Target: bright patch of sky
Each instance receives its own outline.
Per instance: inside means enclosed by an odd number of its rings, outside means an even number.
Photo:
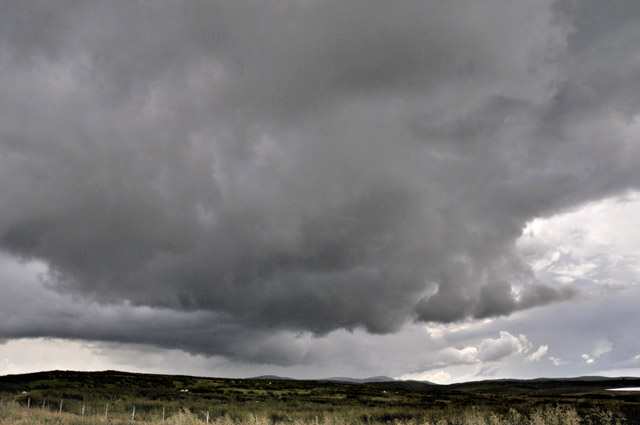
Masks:
[[[528,224],[518,242],[518,249],[530,263],[540,279],[565,283],[574,283],[593,288],[607,288],[611,289],[640,283],[640,193],[634,192],[622,197],[616,197],[590,203],[581,207],[547,218],[537,219]]]

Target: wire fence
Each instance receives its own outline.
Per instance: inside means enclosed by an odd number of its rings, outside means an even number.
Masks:
[[[137,405],[121,400],[116,400],[104,402],[89,402],[84,400],[57,398],[45,398],[39,399],[21,395],[0,397],[0,409],[13,408],[17,407],[29,409],[36,409],[55,414],[70,414],[82,417],[119,421],[127,420],[131,421],[156,422],[164,423],[171,416],[187,409],[176,405],[175,403],[165,406],[159,403],[142,403]],[[213,417],[212,412],[216,412],[220,416],[224,416],[224,410],[211,408],[195,410],[193,414],[197,415],[207,425]]]

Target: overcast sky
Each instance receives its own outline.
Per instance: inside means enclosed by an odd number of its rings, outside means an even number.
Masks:
[[[473,0],[344,0],[200,0],[170,1],[0,0],[0,374],[53,369],[99,370],[106,369],[237,377],[276,374],[300,378],[379,375],[444,382],[487,378],[591,375],[640,375],[640,180],[640,3],[636,0]]]

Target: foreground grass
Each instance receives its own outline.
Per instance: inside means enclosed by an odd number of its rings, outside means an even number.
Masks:
[[[557,406],[533,409],[528,415],[511,408],[507,413],[501,413],[487,409],[464,409],[444,411],[425,411],[421,421],[396,419],[385,422],[389,425],[625,425],[626,419],[621,414],[598,409],[592,409],[580,415],[573,407]],[[131,420],[130,418],[106,418],[97,415],[84,417],[68,413],[59,413],[36,408],[28,408],[18,405],[5,405],[0,408],[0,425],[26,425],[37,424],[60,425],[95,425],[134,424],[147,425],[164,423],[160,417],[150,421]],[[208,424],[219,425],[346,425],[368,422],[366,417],[355,418],[343,414],[327,413],[309,420],[292,416],[278,418],[248,414],[243,415],[210,417]],[[181,410],[168,416],[164,422],[168,425],[199,425],[207,423],[205,412],[192,412],[188,410]]]

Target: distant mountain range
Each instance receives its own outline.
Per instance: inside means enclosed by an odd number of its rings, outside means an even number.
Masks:
[[[284,377],[273,375],[263,375],[259,376],[253,377],[246,379],[253,380],[297,380],[294,378]]]
[[[396,380],[387,376],[374,376],[376,377],[362,378],[340,377],[333,377],[321,379],[312,379],[312,381],[337,382],[354,383],[360,384],[373,383],[392,382],[396,382]],[[260,380],[297,380],[297,379],[286,377],[282,377],[274,375],[262,375],[255,377],[249,378],[247,379]]]
[[[447,385],[461,389],[469,387],[476,389],[488,386],[493,388],[496,384],[501,384],[507,387],[516,384],[527,384],[531,385],[557,383],[565,382],[586,383],[590,382],[595,383],[602,381],[623,380],[638,380],[638,378],[628,377],[613,378],[600,376],[583,376],[579,377],[559,378],[549,378],[543,377],[531,379],[512,379],[510,378],[475,381]],[[413,388],[415,389],[424,386],[444,386],[427,381],[411,381],[397,380],[387,376],[377,376],[366,378],[338,377],[332,377],[320,379],[299,379],[274,375],[263,375],[254,377],[246,378],[252,380],[273,380],[306,381],[333,382],[359,384],[390,384],[394,386]]]
[[[321,379],[298,379],[273,375],[264,375],[247,379],[262,380],[288,380],[302,382],[328,382],[351,384],[365,384],[388,388],[401,388],[417,390],[440,388],[454,389],[458,391],[495,392],[507,392],[522,393],[543,391],[544,392],[552,388],[570,388],[574,389],[588,387],[598,388],[613,387],[628,384],[640,385],[640,378],[632,377],[619,377],[615,378],[599,376],[588,376],[561,378],[549,378],[543,377],[531,379],[496,379],[473,381],[444,385],[425,381],[397,380],[387,376],[378,376],[366,378],[338,377],[333,377]]]

